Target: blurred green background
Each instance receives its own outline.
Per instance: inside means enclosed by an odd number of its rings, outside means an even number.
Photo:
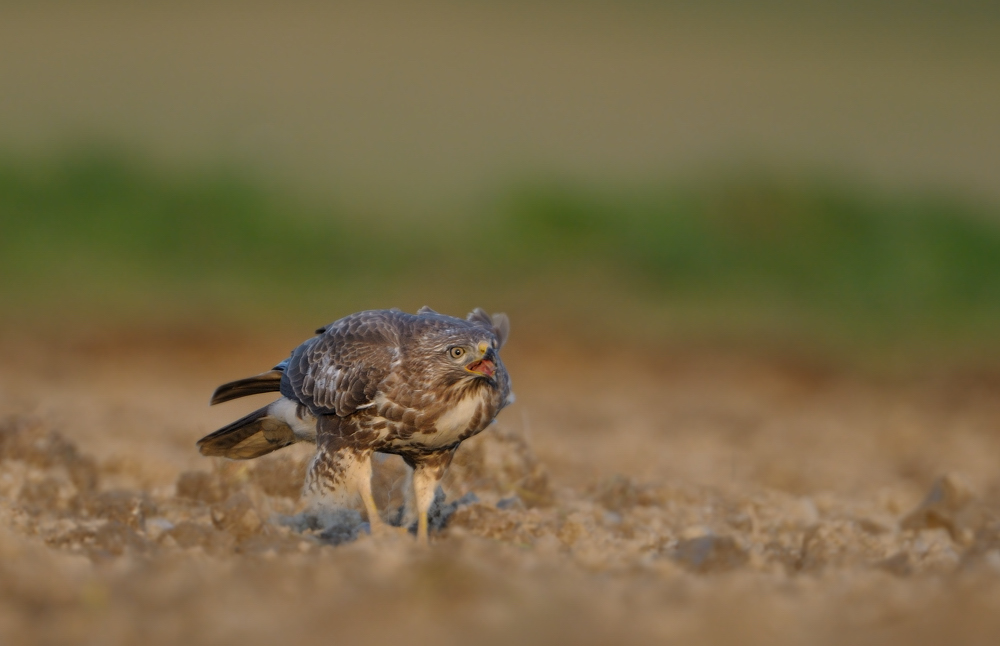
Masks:
[[[632,344],[727,341],[907,352],[994,352],[1000,306],[1000,10],[977,2],[713,2],[148,3],[4,3],[0,10],[0,295],[5,325],[139,324],[314,326],[364,307],[507,310],[528,334],[606,335]]]

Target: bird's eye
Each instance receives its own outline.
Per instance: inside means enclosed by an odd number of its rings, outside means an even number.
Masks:
[[[456,359],[461,358],[465,354],[465,350],[460,347],[455,347],[450,350],[450,356]]]

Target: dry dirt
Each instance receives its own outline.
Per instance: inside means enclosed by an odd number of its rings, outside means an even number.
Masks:
[[[424,551],[408,539],[340,536],[321,527],[288,527],[309,447],[296,447],[251,463],[213,461],[197,455],[194,440],[261,402],[206,405],[214,385],[268,368],[300,340],[296,334],[225,336],[150,330],[136,333],[6,334],[0,343],[0,642],[7,644],[240,644],[377,642],[498,643],[990,643],[1000,642],[1000,404],[997,371],[926,371],[892,379],[757,353],[697,350],[648,353],[515,342],[504,351],[519,399],[488,432],[463,446],[445,486],[450,502],[468,495]],[[402,468],[392,457],[381,464],[377,478],[379,502],[389,510],[398,503]]]

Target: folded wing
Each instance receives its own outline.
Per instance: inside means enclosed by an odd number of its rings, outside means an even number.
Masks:
[[[335,414],[342,417],[349,415],[371,403],[399,355],[398,327],[409,315],[390,310],[364,312],[350,316],[322,329],[322,333],[296,348],[289,360],[279,388],[284,396],[304,404],[315,414]]]

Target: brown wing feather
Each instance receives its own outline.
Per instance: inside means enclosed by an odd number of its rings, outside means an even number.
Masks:
[[[301,345],[292,353],[281,384],[281,393],[308,406],[314,413],[348,416],[373,400],[381,383],[389,374],[393,360],[398,351],[400,326],[413,316],[394,310],[379,310],[363,312],[349,316],[323,328],[323,333]]]

